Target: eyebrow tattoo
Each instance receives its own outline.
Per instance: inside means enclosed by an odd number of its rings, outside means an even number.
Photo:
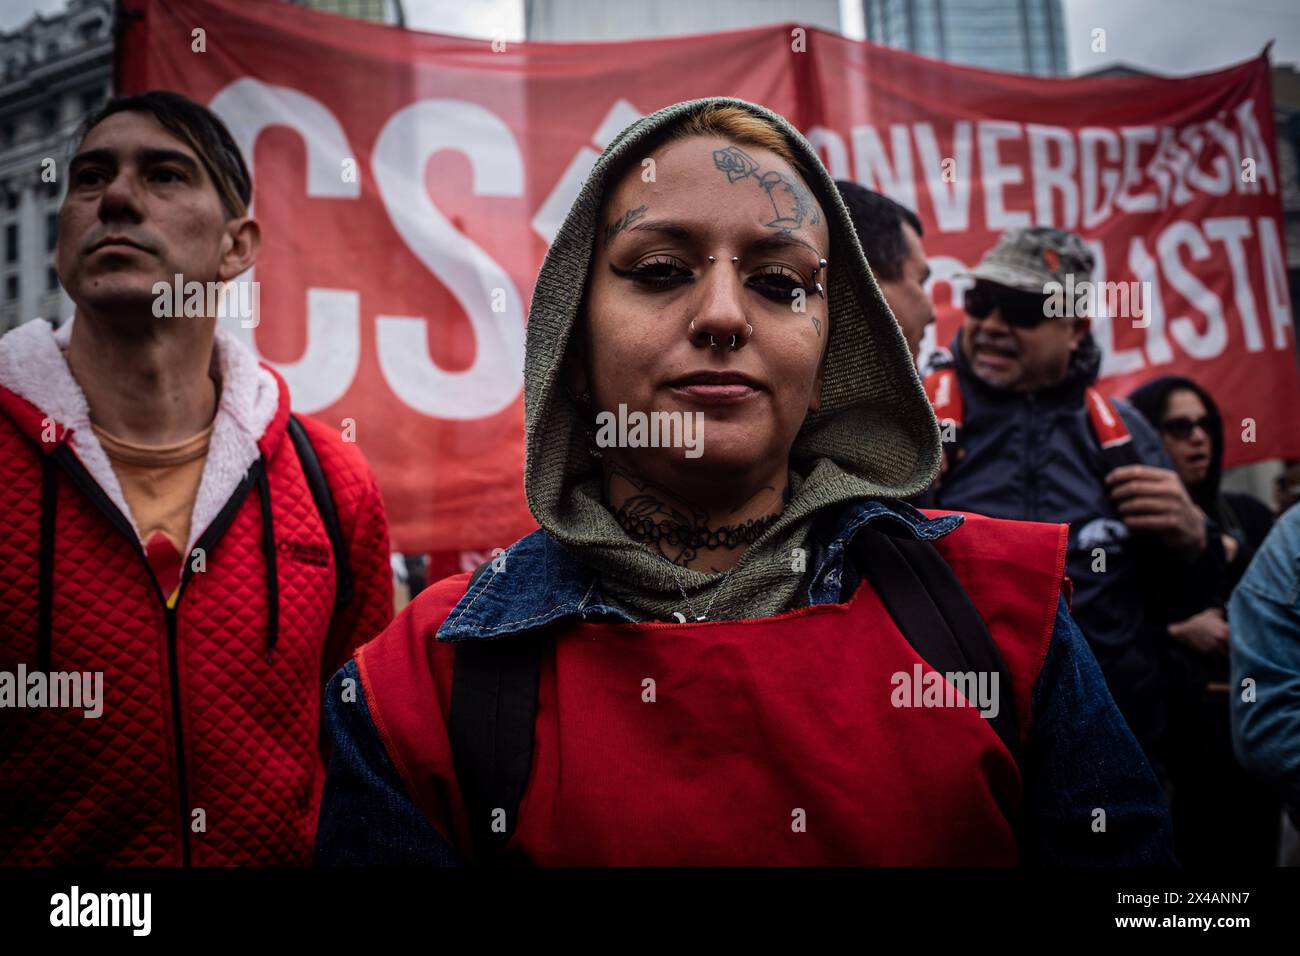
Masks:
[[[606,245],[619,233],[625,229],[632,223],[642,218],[646,215],[649,206],[643,205],[638,207],[628,209],[622,217],[607,225],[605,232],[604,241]]]
[[[712,156],[715,168],[727,174],[728,181],[733,184],[752,177],[765,192],[772,203],[774,218],[763,225],[779,230],[779,234],[786,235],[808,223],[817,224],[819,220],[816,204],[805,186],[775,170],[761,171],[757,162],[741,149],[733,145],[724,149],[714,150]]]

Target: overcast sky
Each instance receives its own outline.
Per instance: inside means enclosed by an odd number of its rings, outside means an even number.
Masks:
[[[1120,61],[1153,71],[1172,74],[1206,72],[1255,56],[1270,39],[1274,40],[1273,63],[1300,64],[1300,0],[1064,0],[1070,68],[1073,73],[1087,72]],[[464,35],[521,39],[523,28],[523,0],[403,0],[410,27]],[[10,30],[26,21],[34,11],[49,13],[63,8],[64,0],[0,0],[0,29]],[[841,0],[842,20],[847,35],[862,37],[861,0]],[[1092,53],[1092,31],[1097,28],[1106,30],[1106,53]],[[661,2],[696,3],[700,0],[657,0]],[[792,19],[797,19],[797,3],[791,3]],[[641,4],[648,0],[622,0]]]

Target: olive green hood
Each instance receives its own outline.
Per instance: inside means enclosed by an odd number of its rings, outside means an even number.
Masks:
[[[563,362],[579,318],[602,207],[613,173],[635,165],[664,128],[707,105],[739,107],[767,120],[783,133],[809,173],[809,184],[829,222],[828,284],[829,336],[820,409],[807,415],[791,452],[793,497],[777,522],[748,551],[740,564],[750,563],[766,543],[792,543],[816,510],[854,498],[903,497],[925,490],[939,468],[939,432],[906,343],[873,278],[837,189],[808,141],[783,118],[761,106],[742,100],[718,97],[678,103],[644,117],[617,135],[594,166],[545,258],[532,298],[526,337],[525,385],[526,441],[525,490],[529,506],[540,526],[562,543],[603,552],[586,555],[631,586],[674,591],[679,583],[698,588],[719,577],[676,567],[626,536],[608,511],[592,508],[592,497],[599,498],[599,463],[588,454],[587,424],[564,389]]]

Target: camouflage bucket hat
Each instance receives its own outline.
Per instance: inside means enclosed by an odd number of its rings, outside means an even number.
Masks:
[[[1090,280],[1096,259],[1079,235],[1060,229],[1040,225],[1007,231],[971,272],[961,273],[962,277],[987,281],[1025,292],[1045,294],[1047,284],[1056,282],[1065,287],[1067,275],[1073,275],[1074,285]]]

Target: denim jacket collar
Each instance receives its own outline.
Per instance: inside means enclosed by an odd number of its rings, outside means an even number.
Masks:
[[[524,537],[490,562],[448,615],[435,636],[442,641],[497,638],[529,631],[564,619],[600,616],[624,622],[636,622],[627,613],[601,602],[595,571],[541,529]],[[811,538],[813,553],[807,557],[814,570],[806,600],[810,605],[838,602],[843,591],[845,552],[854,535],[872,522],[885,521],[918,540],[933,541],[960,527],[965,518],[957,513],[930,519],[902,501],[859,500],[848,502],[816,523]]]

